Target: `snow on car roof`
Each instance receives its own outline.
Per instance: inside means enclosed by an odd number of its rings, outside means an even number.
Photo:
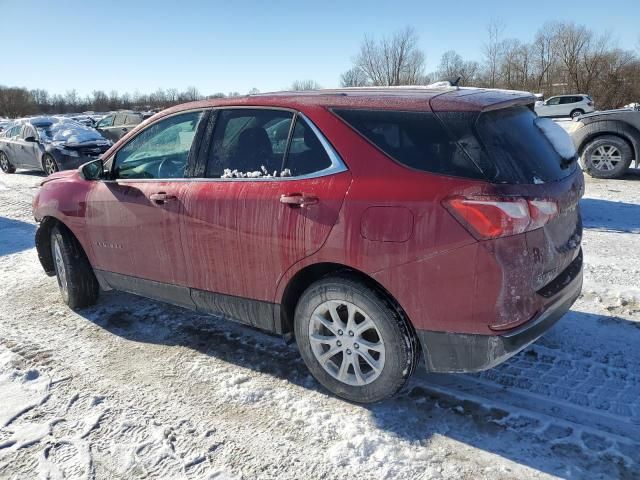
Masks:
[[[67,144],[79,144],[79,143],[103,141],[105,144],[110,142],[102,137],[99,132],[78,122],[66,117],[45,116],[33,117],[22,119],[23,122],[29,123],[38,129],[42,141],[59,142]]]

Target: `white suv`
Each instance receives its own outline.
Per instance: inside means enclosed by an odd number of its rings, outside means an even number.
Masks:
[[[595,111],[594,103],[590,96],[583,94],[576,94],[574,95],[561,95],[552,97],[545,101],[536,102],[535,107],[535,112],[542,117],[569,117],[574,118],[586,113]]]

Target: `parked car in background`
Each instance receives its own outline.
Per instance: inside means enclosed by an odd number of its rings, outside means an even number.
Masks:
[[[616,109],[618,110],[601,111],[581,116],[573,122],[567,122],[565,128],[570,134],[579,153],[583,167],[589,175],[599,178],[618,178],[625,174],[632,162],[635,162],[635,167],[640,166],[640,110],[630,109]]]
[[[116,141],[118,140],[128,132],[147,118],[151,117],[151,113],[134,112],[130,112],[117,112],[107,115],[96,123],[95,128],[106,138]]]
[[[45,272],[57,276],[63,299],[72,309],[95,303],[100,287],[125,291],[242,322],[295,339],[310,372],[332,393],[356,402],[374,402],[394,394],[404,385],[422,356],[433,372],[467,372],[488,369],[520,351],[550,328],[570,307],[581,292],[582,278],[580,199],[585,184],[570,140],[555,122],[537,117],[531,109],[535,98],[527,93],[446,88],[387,88],[285,93],[198,102],[175,107],[155,115],[102,157],[76,171],[56,173],[44,181],[33,202],[37,222],[36,247]]]
[[[540,101],[536,102],[534,108],[539,117],[569,117],[574,118],[583,114],[593,112],[595,109],[594,103],[590,96],[582,94],[576,95],[564,95],[554,96],[544,101]]]
[[[103,138],[96,130],[85,126],[65,117],[47,117],[43,116],[23,119],[18,120],[0,135],[0,167],[4,173],[14,173],[16,168],[39,169],[49,175],[59,170],[74,169],[86,162],[96,159],[111,146],[112,142]]]
[[[7,127],[13,123],[14,123],[14,120],[7,119],[3,118],[0,118],[0,133],[6,129]]]

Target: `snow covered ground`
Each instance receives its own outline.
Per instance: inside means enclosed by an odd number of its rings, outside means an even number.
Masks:
[[[61,301],[56,282],[43,274],[33,247],[34,226],[30,204],[38,174],[0,175],[0,458],[0,478],[210,478],[223,479],[408,478],[521,479],[558,477],[573,478],[640,478],[640,464],[640,173],[635,171],[622,180],[601,181],[589,178],[582,205],[584,218],[585,292],[566,317],[534,345],[498,368],[478,375],[416,375],[402,395],[374,407],[354,405],[327,395],[309,375],[294,346],[253,330],[126,294],[104,293],[95,307],[72,313]]]

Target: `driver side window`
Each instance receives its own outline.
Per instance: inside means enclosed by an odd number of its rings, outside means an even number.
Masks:
[[[175,115],[164,119],[151,125],[137,135],[115,154],[114,175],[116,179],[158,179],[183,177],[189,154],[200,121],[203,115],[202,110]]]

